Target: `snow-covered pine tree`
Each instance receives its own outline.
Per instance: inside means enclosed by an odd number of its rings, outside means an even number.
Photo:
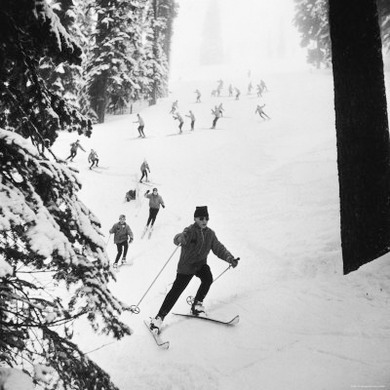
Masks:
[[[115,389],[108,375],[93,362],[71,341],[72,325],[77,318],[84,317],[88,319],[94,330],[119,338],[131,333],[129,327],[119,320],[119,316],[127,307],[113,296],[107,286],[114,276],[111,272],[98,220],[77,197],[80,185],[73,171],[46,151],[47,144],[55,141],[59,129],[68,128],[89,134],[91,126],[83,116],[68,106],[60,96],[50,92],[38,72],[38,60],[44,56],[51,57],[57,66],[64,62],[79,63],[81,50],[70,37],[46,2],[29,0],[4,0],[0,14],[0,63],[1,125],[7,129],[0,129],[0,160],[1,172],[0,195],[0,352],[1,360],[9,367],[19,368],[31,373],[39,366],[48,366],[51,379],[49,386],[70,389]]]
[[[142,2],[125,0],[96,0],[97,21],[93,37],[93,46],[88,56],[87,76],[92,109],[96,112],[99,123],[103,123],[106,110],[109,104],[119,107],[125,105],[132,89],[136,89],[136,81],[130,77],[132,69],[137,66],[136,61],[131,57],[133,46],[137,47],[139,43],[132,40],[141,38],[140,34],[135,34],[139,14],[142,13]]]
[[[0,15],[1,32],[0,63],[0,128],[11,129],[22,135],[31,139],[34,144],[43,147],[52,144],[56,138],[58,129],[64,129],[76,131],[80,134],[90,135],[92,127],[90,121],[78,112],[64,100],[62,96],[50,90],[38,72],[39,62],[44,56],[50,56],[57,66],[66,61],[72,64],[80,64],[81,49],[69,36],[57,17],[44,1],[24,0],[16,3],[11,0],[3,0],[2,5],[2,11]]]

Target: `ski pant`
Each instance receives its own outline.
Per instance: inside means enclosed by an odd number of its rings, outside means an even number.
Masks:
[[[171,289],[166,296],[158,313],[157,316],[163,319],[168,314],[175,304],[193,277],[194,276],[198,277],[201,281],[201,283],[194,300],[202,303],[208,292],[213,281],[213,277],[209,266],[206,263],[195,275],[193,274],[187,275],[178,273],[174,282]]]
[[[194,127],[195,121],[191,121],[191,130],[194,130]]]
[[[148,181],[148,173],[146,169],[142,171],[142,175],[140,181],[140,183],[145,176],[146,181],[147,179]]]
[[[126,258],[127,253],[128,249],[128,242],[126,239],[126,241],[119,243],[115,244],[117,245],[117,255],[115,261],[115,263],[119,263],[118,262],[122,254],[122,250],[123,252],[123,258]]]
[[[139,130],[140,137],[145,137],[144,130],[143,132],[144,126],[143,127],[142,125],[138,127],[138,132]]]
[[[183,123],[185,122],[180,122],[179,125],[179,129],[181,133],[182,131]]]
[[[212,128],[214,129],[219,118],[220,117],[215,117],[212,124]]]
[[[72,161],[74,157],[75,157],[77,153],[77,151],[75,151],[71,150],[70,154],[66,159],[66,160],[71,159]]]
[[[151,222],[151,226],[153,226],[155,222],[157,214],[158,214],[159,210],[158,208],[150,208],[149,211],[149,216],[147,221],[147,225],[148,227]]]
[[[89,162],[91,162],[90,169],[94,166],[96,166],[94,165],[98,166],[99,159],[95,159],[91,161]]]

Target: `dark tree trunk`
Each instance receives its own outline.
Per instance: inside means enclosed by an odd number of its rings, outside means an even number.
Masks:
[[[332,48],[338,160],[341,222],[341,236],[344,273],[346,274],[388,252],[390,243],[390,170],[388,121],[380,37],[376,0],[329,0],[329,14]]]
[[[95,112],[98,118],[98,123],[104,123],[106,107],[107,103],[106,99],[107,83],[107,75],[104,73],[96,76],[90,88],[91,102],[91,107]]]

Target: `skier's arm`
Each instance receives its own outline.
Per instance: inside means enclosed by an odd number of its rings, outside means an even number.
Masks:
[[[115,229],[117,224],[114,224],[110,230],[109,231],[110,235],[111,234],[115,233],[116,229]]]
[[[234,259],[234,257],[218,239],[215,234],[214,235],[211,248],[214,254],[221,259],[231,264]]]
[[[183,232],[175,235],[174,240],[174,244],[177,245],[186,246],[189,241],[190,243],[190,239],[191,232],[190,227],[186,227]]]
[[[130,243],[132,242],[134,237],[133,234],[133,233],[129,225],[127,225],[127,233],[129,237],[129,241]]]

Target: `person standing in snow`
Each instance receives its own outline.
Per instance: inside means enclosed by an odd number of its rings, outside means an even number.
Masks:
[[[142,175],[139,181],[141,184],[143,179],[144,177],[145,179],[145,181],[148,182],[148,171],[150,174],[150,169],[148,163],[146,159],[144,159],[144,160],[140,167],[141,173]]]
[[[221,112],[217,106],[215,108],[211,110],[213,115],[214,115],[214,119],[213,120],[211,129],[215,129],[216,125],[216,124],[218,120],[221,116]]]
[[[190,114],[185,116],[188,117],[189,117],[191,121],[191,131],[195,130],[194,129],[195,119],[195,117],[192,111],[190,109],[189,113]]]
[[[173,117],[174,119],[179,121],[179,132],[182,133],[182,128],[184,123],[184,119],[183,118],[178,111],[175,116],[174,114]]]
[[[207,206],[196,207],[194,215],[194,223],[184,229],[182,233],[175,235],[173,244],[181,246],[181,252],[177,270],[176,278],[171,289],[166,296],[155,318],[150,321],[150,330],[160,332],[162,323],[194,276],[198,277],[201,282],[190,310],[193,315],[205,314],[205,310],[203,303],[213,281],[213,277],[210,268],[207,263],[207,257],[210,250],[219,258],[227,262],[234,268],[238,265],[239,258],[235,258],[224,246],[218,239],[214,231],[208,228],[209,215]]]
[[[196,97],[196,103],[201,103],[201,94],[199,90],[197,89],[196,88],[195,92],[197,96]]]
[[[66,159],[66,160],[70,159],[73,163],[73,159],[77,154],[77,152],[79,148],[83,151],[85,152],[84,148],[81,145],[79,140],[75,140],[77,141],[71,144],[70,143],[71,148],[70,150],[70,154]]]
[[[99,159],[97,153],[92,148],[88,157],[88,162],[92,164],[91,165],[89,168],[90,170],[94,166],[98,167]]]
[[[263,108],[265,107],[265,104],[262,105],[257,105],[257,107],[255,112],[256,113],[254,114],[259,113],[260,117],[263,119],[272,119],[264,112]]]
[[[236,86],[235,89],[236,93],[235,100],[239,100],[239,99],[241,92]]]
[[[149,199],[149,214],[146,226],[144,230],[143,235],[145,234],[150,225],[151,230],[152,230],[158,213],[160,208],[160,204],[163,208],[165,208],[165,204],[162,197],[158,194],[158,190],[157,188],[153,188],[153,190],[151,194],[149,189],[145,192],[144,197]]]
[[[139,134],[139,138],[145,138],[144,129],[145,123],[143,119],[138,112],[137,116],[138,120],[132,123],[137,123],[139,124],[138,129]]]
[[[126,218],[123,214],[119,216],[119,222],[115,223],[109,231],[110,234],[114,234],[114,242],[117,247],[117,255],[113,267],[117,268],[119,260],[121,257],[123,251],[122,264],[126,263],[126,257],[128,249],[128,243],[131,243],[133,240],[133,234],[129,226],[126,222]]]

